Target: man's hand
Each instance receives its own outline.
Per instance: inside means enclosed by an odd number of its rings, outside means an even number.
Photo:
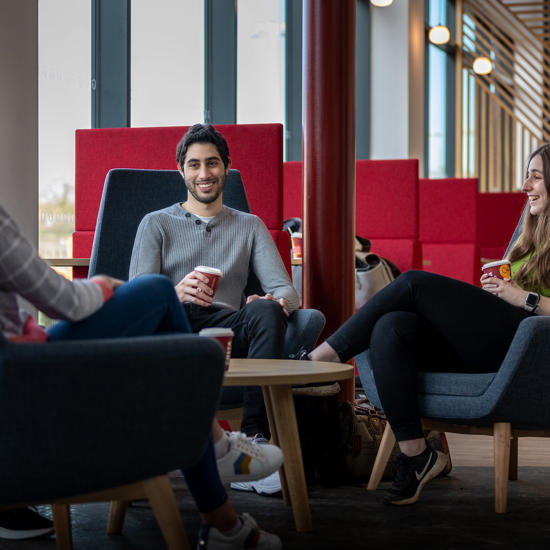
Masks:
[[[493,277],[483,274],[480,280],[483,289],[513,305],[520,307],[524,307],[525,302],[528,292],[524,290],[513,280],[505,281],[497,277]]]
[[[271,293],[267,293],[267,294],[263,296],[259,296],[258,294],[254,294],[247,297],[246,304],[248,304],[258,299],[263,299],[268,300],[275,301],[280,304],[283,309],[284,313],[288,318],[289,314],[286,308],[286,304],[284,298],[276,299]]]
[[[197,271],[193,271],[188,274],[174,287],[180,303],[189,302],[205,307],[211,306],[213,299],[213,291],[208,285],[209,279],[203,274]]]
[[[103,275],[99,274],[101,275],[96,275],[92,277],[92,280],[96,280],[100,281],[108,287],[112,289],[113,291],[124,283],[124,281],[111,277],[107,275]]]

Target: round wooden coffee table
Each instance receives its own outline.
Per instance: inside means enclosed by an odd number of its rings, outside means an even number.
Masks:
[[[268,359],[231,359],[229,370],[225,372],[224,386],[237,386],[256,385],[262,387],[273,442],[280,446],[284,454],[284,464],[280,471],[284,500],[291,504],[297,531],[308,531],[312,529],[311,518],[294,404],[291,386],[317,382],[329,382],[354,378],[354,367],[346,364],[323,362]]]

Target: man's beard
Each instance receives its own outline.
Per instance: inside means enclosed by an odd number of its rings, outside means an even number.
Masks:
[[[199,202],[205,204],[209,204],[215,202],[222,193],[226,182],[226,177],[224,176],[217,188],[217,192],[204,196],[199,195],[195,188],[195,184],[188,184],[187,181],[185,182],[189,193]]]

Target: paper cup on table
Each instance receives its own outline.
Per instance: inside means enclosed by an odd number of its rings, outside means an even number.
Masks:
[[[302,233],[293,233],[291,236],[292,249],[292,253],[293,259],[302,259]]]
[[[229,328],[215,327],[203,329],[199,332],[199,336],[215,338],[221,344],[225,351],[225,370],[228,370],[230,362],[232,347],[233,331]]]
[[[211,288],[213,292],[212,296],[214,295],[218,286],[222,274],[221,270],[212,267],[204,266],[197,266],[193,269],[208,277],[209,281],[206,284]]]
[[[482,266],[482,272],[492,277],[496,277],[508,282],[511,278],[511,265],[510,261],[506,260],[498,261],[487,263]]]

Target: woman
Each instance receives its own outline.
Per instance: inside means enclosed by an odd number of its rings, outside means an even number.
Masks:
[[[190,325],[169,279],[160,275],[145,275],[126,283],[105,275],[99,275],[87,280],[70,281],[58,274],[43,261],[6,211],[0,205],[0,327],[4,336],[14,342],[40,341],[45,342],[75,339],[108,338],[149,335],[164,332],[191,332]],[[269,474],[281,464],[282,454],[276,446],[253,444],[244,434],[234,433],[228,436],[214,420],[212,438],[205,454],[197,465],[182,472],[205,522],[201,532],[204,548],[243,548],[249,539],[257,540],[259,548],[280,548],[280,540],[274,535],[261,531],[248,513],[238,517],[227,496],[219,475],[228,481],[239,481],[232,464],[237,460],[242,461],[244,455],[250,456],[250,470],[260,478]],[[27,508],[0,512],[0,538],[22,539],[53,533],[53,523]],[[52,318],[62,319],[46,331],[26,312],[18,307],[17,296],[22,297]],[[273,455],[277,459],[273,469],[266,472],[265,467],[273,466]]]
[[[338,330],[308,355],[311,360],[344,361],[369,348],[370,361],[380,399],[401,451],[394,481],[385,498],[386,503],[402,505],[416,502],[424,485],[442,471],[446,463],[445,456],[430,447],[424,439],[416,398],[417,371],[494,372],[498,370],[520,322],[531,315],[550,315],[550,208],[548,196],[550,192],[550,143],[535,150],[529,158],[526,176],[522,189],[528,195],[528,207],[520,236],[508,256],[512,263],[512,280],[508,282],[484,274],[481,278],[481,288],[435,274],[417,271],[406,272],[372,298]]]

